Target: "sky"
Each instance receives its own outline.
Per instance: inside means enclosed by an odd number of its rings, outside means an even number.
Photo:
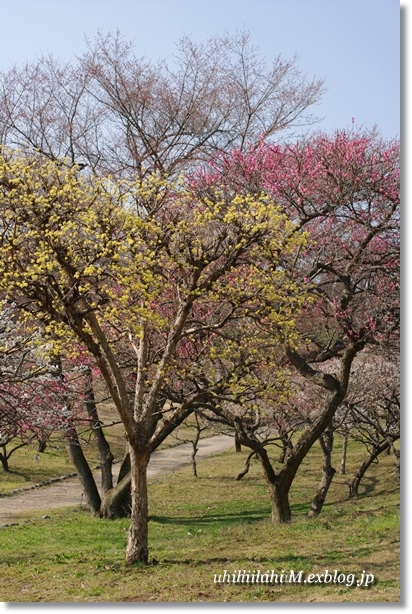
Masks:
[[[246,30],[250,32],[251,40],[268,62],[280,54],[286,59],[299,56],[298,68],[309,78],[316,76],[325,80],[326,93],[313,111],[322,120],[317,127],[327,132],[352,127],[352,117],[356,127],[372,128],[375,124],[386,139],[400,136],[400,0],[0,0],[0,71],[5,71],[13,65],[33,60],[38,56],[50,53],[57,58],[68,61],[86,49],[85,38],[93,39],[99,29],[106,33],[118,29],[126,40],[135,42],[137,55],[154,59],[170,57],[174,53],[176,41],[188,34],[197,42],[205,42],[213,35]]]

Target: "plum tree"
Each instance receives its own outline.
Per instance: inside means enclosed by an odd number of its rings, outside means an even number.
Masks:
[[[147,466],[152,451],[196,409],[222,395],[246,409],[258,397],[275,394],[287,384],[276,364],[276,349],[279,335],[293,343],[296,313],[307,300],[304,286],[288,279],[279,263],[279,254],[293,254],[306,243],[305,235],[294,233],[294,226],[267,195],[226,198],[217,188],[214,199],[202,199],[179,183],[173,187],[158,174],[141,181],[102,179],[80,173],[78,168],[46,160],[40,155],[24,155],[9,150],[0,160],[0,181],[1,291],[19,306],[21,320],[40,320],[56,354],[75,350],[79,342],[87,350],[104,379],[111,398],[125,429],[130,451],[132,512],[126,556],[127,564],[148,560]],[[258,327],[255,315],[260,313],[266,324],[264,331]],[[259,373],[272,372],[272,378],[265,380]],[[267,334],[268,326],[275,334],[271,341]]]

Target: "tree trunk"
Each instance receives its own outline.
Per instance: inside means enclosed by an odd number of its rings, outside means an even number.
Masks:
[[[235,434],[235,451],[236,453],[240,453],[241,451],[241,444],[237,436]]]
[[[345,434],[342,439],[342,452],[340,470],[340,474],[345,476],[346,470],[347,448],[348,442],[348,436],[349,435]]]
[[[263,445],[260,450],[256,449],[262,464],[265,476],[269,489],[272,511],[272,522],[277,523],[287,523],[291,521],[291,511],[289,501],[289,491],[293,480],[294,474],[293,470],[289,471],[285,467],[277,476],[274,470],[266,450]]]
[[[130,473],[131,468],[130,457],[130,453],[126,452],[121,465],[119,472],[117,483],[118,484],[121,482],[126,475]]]
[[[331,456],[333,448],[333,426],[330,424],[323,435],[319,439],[323,454],[323,460],[322,477],[316,494],[311,506],[308,516],[313,517],[319,515],[321,511],[334,475],[336,471],[332,466],[332,461]]]
[[[8,461],[8,458],[5,446],[2,446],[3,450],[3,453],[0,453],[0,460],[2,464],[3,468],[5,472],[10,472]]]
[[[256,453],[252,449],[252,452],[247,456],[244,469],[239,473],[236,479],[238,481],[240,481],[248,472],[250,468],[250,465],[252,457],[255,456],[256,458]]]
[[[88,506],[93,514],[100,515],[100,509],[101,499],[90,467],[85,457],[79,441],[75,427],[73,424],[67,432],[68,446],[68,450],[69,456],[78,474],[83,490],[87,506]]]
[[[288,486],[282,479],[277,479],[274,484],[269,484],[272,509],[272,521],[275,523],[289,523],[291,520],[291,511],[289,501],[289,495],[290,485]]]
[[[323,474],[315,497],[312,503],[311,508],[308,514],[309,517],[314,517],[320,514],[328,492],[329,488],[331,484],[336,471],[333,467],[327,467],[323,466]]]
[[[200,437],[200,432],[199,428],[196,432],[196,434],[195,438],[192,442],[192,452],[191,457],[192,469],[194,477],[198,477],[197,470],[196,455],[198,451],[198,449],[197,445],[199,441]]]
[[[131,513],[131,491],[130,454],[128,451],[124,457],[121,465],[116,486],[106,492],[102,498],[102,501],[100,511],[102,518],[111,518],[109,519],[128,517]]]
[[[130,516],[131,510],[131,476],[130,471],[117,485],[105,493],[102,499],[100,510],[100,517],[112,519]]]
[[[282,449],[279,458],[279,463],[283,464],[285,461],[287,452],[293,450],[293,446],[291,440],[286,436],[281,436],[282,445]]]
[[[47,446],[48,439],[39,439],[38,442],[38,446],[37,450],[39,453],[43,453],[46,450]]]
[[[101,481],[102,493],[104,494],[113,488],[112,466],[114,458],[104,434],[101,425],[97,410],[93,387],[92,373],[90,368],[88,369],[86,375],[85,400],[85,404],[88,415],[90,419],[90,424],[94,434],[100,454],[101,476]]]
[[[349,496],[350,498],[358,496],[358,491],[360,483],[363,477],[367,470],[380,454],[388,448],[390,442],[386,441],[381,444],[374,446],[371,454],[370,455],[361,466],[357,472],[349,485]]]
[[[320,437],[328,427],[345,397],[349,379],[350,369],[354,356],[364,347],[361,342],[347,349],[342,360],[341,369],[341,382],[327,374],[322,374],[327,384],[331,378],[330,387],[336,389],[327,396],[324,409],[316,420],[305,430],[303,434],[293,446],[292,450],[286,455],[284,468],[278,474],[275,480],[268,480],[274,483],[272,499],[272,520],[283,522],[289,522],[291,518],[290,508],[288,498],[291,485],[302,462],[312,446]],[[265,461],[264,466],[266,476],[270,475],[269,463]],[[298,361],[297,366],[302,366]]]
[[[231,426],[235,426],[238,437],[242,444],[246,445],[257,452],[261,460],[265,476],[269,487],[272,509],[272,522],[288,523],[291,519],[291,511],[289,503],[289,492],[294,479],[301,464],[312,446],[320,437],[328,427],[346,395],[352,361],[358,352],[362,350],[365,342],[361,341],[350,346],[346,349],[342,358],[339,380],[329,374],[316,371],[301,359],[297,353],[291,350],[287,350],[287,356],[293,365],[301,372],[303,376],[329,391],[323,409],[315,420],[307,428],[286,456],[284,466],[280,472],[276,474],[263,444],[248,436],[239,417],[235,418]]]
[[[147,476],[147,467],[150,456],[150,449],[136,451],[131,445],[130,447],[131,475],[131,496],[132,500],[131,519],[126,550],[126,565],[130,566],[136,563],[148,563],[148,499]]]

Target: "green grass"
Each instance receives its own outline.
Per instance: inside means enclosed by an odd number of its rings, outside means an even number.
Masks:
[[[6,494],[15,489],[25,488],[49,479],[72,473],[76,470],[68,457],[67,451],[64,443],[60,440],[53,440],[43,453],[38,453],[37,446],[31,445],[21,448],[12,454],[9,461],[10,471],[6,473],[0,465],[0,496]]]
[[[133,601],[154,602],[205,601],[349,602],[353,601],[392,602],[400,600],[399,577],[399,495],[393,458],[385,455],[368,473],[356,500],[348,500],[347,476],[336,475],[322,514],[317,519],[307,519],[307,513],[319,476],[321,455],[316,445],[299,472],[291,493],[293,520],[290,525],[276,525],[271,522],[269,498],[259,463],[253,460],[250,473],[239,483],[234,478],[242,467],[247,451],[237,455],[233,451],[199,462],[199,479],[194,478],[189,468],[154,482],[149,488],[150,514],[150,566],[124,567],[124,552],[129,521],[125,519],[113,521],[97,519],[77,509],[49,512],[51,520],[43,520],[40,514],[21,514],[21,524],[0,529],[0,601],[7,601],[104,602]],[[214,574],[221,574],[225,569],[231,573],[239,569],[284,572],[324,573],[326,569],[359,576],[364,570],[375,575],[376,582],[368,589],[337,584],[271,584],[214,584]],[[364,455],[364,450],[352,444],[349,454],[348,477],[352,474]],[[338,465],[339,449],[334,464]]]
[[[53,434],[44,452],[39,454],[36,443],[20,448],[12,454],[9,460],[10,472],[5,472],[0,465],[0,495],[8,494],[15,489],[26,488],[41,482],[64,475],[74,473],[75,469],[68,456],[65,439],[60,434]],[[105,429],[105,433],[115,459],[119,462],[123,458],[125,447],[124,429],[121,424],[116,424]],[[97,445],[91,441],[83,441],[82,444],[85,455],[91,467],[99,466],[100,460]],[[115,419],[116,415],[107,403],[101,410],[101,418],[109,424]],[[13,441],[7,448],[13,448]]]
[[[0,497],[16,489],[26,488],[47,480],[74,473],[75,469],[68,456],[65,441],[57,435],[53,435],[44,452],[39,454],[36,443],[19,449],[11,455],[9,462],[10,472],[5,472],[0,464]],[[125,440],[124,429],[121,424],[116,424],[105,429],[105,434],[117,463],[122,460],[125,450]],[[189,441],[195,437],[196,431],[194,424],[194,418],[190,418],[177,431],[172,433],[158,448],[163,449],[179,445],[184,441]],[[90,442],[82,442],[84,453],[91,467],[97,467],[100,462],[99,452],[95,443]],[[109,425],[116,416],[110,406],[106,404],[101,410],[100,415]],[[201,438],[209,437],[220,433],[212,428],[201,432]],[[14,446],[10,444],[10,449]]]

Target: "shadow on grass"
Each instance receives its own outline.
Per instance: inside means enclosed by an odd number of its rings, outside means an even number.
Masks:
[[[229,476],[219,475],[218,479],[219,483],[226,482],[231,484],[239,482],[236,479],[238,473]],[[206,476],[200,475],[196,478],[196,482],[209,482],[216,483],[216,476]],[[262,487],[260,483],[255,481],[257,480],[252,476],[246,476],[242,479],[242,483],[250,481],[253,485],[255,485],[261,488]],[[239,472],[240,470],[243,468],[239,468]],[[257,484],[253,484],[254,481]]]
[[[229,526],[241,523],[248,524],[264,520],[271,520],[271,508],[268,506],[258,509],[235,512],[212,512],[199,515],[189,516],[172,516],[150,515],[150,520],[161,524],[190,525],[202,526],[203,525],[224,524]],[[292,514],[292,523],[295,516],[307,515],[310,505],[306,503],[304,504],[294,504],[291,506]]]
[[[191,558],[179,559],[162,559],[161,564],[179,565],[189,565],[195,567],[207,566],[218,563],[222,564],[236,562],[232,559],[225,557],[210,557],[212,558],[198,559]],[[287,562],[287,557],[282,557],[277,561],[274,562],[272,558],[259,557],[258,559],[252,557],[250,558],[242,555],[242,561],[241,568],[247,570],[256,569],[256,565],[262,565],[272,566],[280,563]],[[306,562],[312,565],[313,557],[309,556],[305,557],[301,556],[296,562],[299,567],[304,566]]]
[[[270,518],[271,510],[266,508],[258,510],[237,512],[238,513],[220,512],[215,512],[208,514],[204,514],[200,516],[181,516],[177,517],[171,516],[164,516],[154,515],[150,516],[150,520],[161,524],[206,526],[218,523],[220,524],[231,525],[242,523],[251,523]]]
[[[375,477],[366,476],[368,477],[363,478],[363,479],[360,485],[361,486],[363,491],[362,494],[367,495],[368,495],[374,492],[378,484],[378,479]]]
[[[263,565],[268,568],[281,568],[285,567],[300,569],[304,568],[311,569],[315,562],[314,555],[295,555],[291,554],[281,555],[275,559],[273,556],[246,556],[242,554],[236,557],[242,559],[241,565],[242,569],[250,570],[255,569],[259,566]],[[166,558],[161,560],[161,564],[179,565],[183,564],[198,567],[214,564],[238,563],[235,557],[230,558],[224,556],[220,557],[191,558],[177,559],[172,559]]]

